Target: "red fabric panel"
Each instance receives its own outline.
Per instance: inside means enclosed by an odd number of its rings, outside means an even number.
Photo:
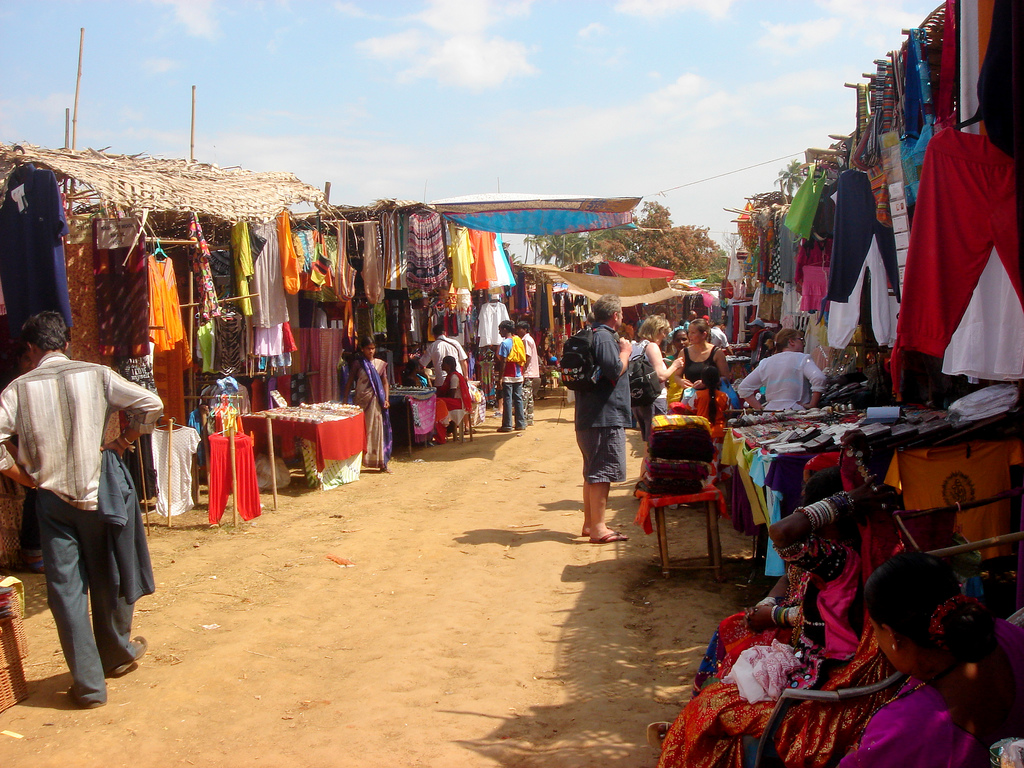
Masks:
[[[228,438],[221,434],[214,434],[209,437],[210,455],[209,486],[209,524],[219,524],[225,510],[231,487],[230,449]],[[261,514],[260,501],[253,451],[253,443],[250,437],[244,434],[236,434],[235,439],[237,484],[236,494],[239,516],[246,521],[253,519]]]
[[[671,279],[675,277],[675,273],[673,270],[655,267],[643,266],[617,262],[605,262],[605,264],[614,276],[630,278],[640,278],[651,279],[662,278]]]
[[[277,418],[273,420],[273,431],[275,439],[300,437],[309,440],[315,444],[318,471],[323,471],[326,461],[342,461],[364,451],[365,437],[364,415],[360,413],[349,418],[317,424]],[[243,430],[255,434],[260,452],[266,452],[266,418],[259,414],[242,416]]]

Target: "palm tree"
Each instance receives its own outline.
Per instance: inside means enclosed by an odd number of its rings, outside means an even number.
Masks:
[[[806,177],[806,170],[798,159],[793,159],[779,174],[777,180],[780,186],[780,189],[788,201],[792,201],[794,195]]]

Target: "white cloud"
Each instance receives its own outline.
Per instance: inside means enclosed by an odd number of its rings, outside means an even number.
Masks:
[[[680,112],[686,103],[691,101],[705,89],[705,81],[699,75],[688,73],[681,76],[674,82],[648,95],[645,99],[648,110],[661,115]]]
[[[650,18],[654,18],[685,11],[696,11],[704,13],[714,18],[722,18],[727,15],[734,0],[620,0],[615,7],[616,11],[625,14]]]
[[[431,77],[442,83],[478,90],[494,87],[516,77],[535,74],[536,70],[529,61],[530,50],[523,43],[498,36],[487,36],[489,28],[509,18],[528,15],[533,0],[497,4],[491,0],[430,0],[425,10],[403,22],[418,25],[386,36],[367,39],[357,44],[357,48],[373,58],[407,64],[399,73],[399,79],[406,81]]]
[[[335,10],[344,15],[352,18],[363,19],[371,19],[372,15],[363,10],[354,3],[348,2],[336,2],[334,5]]]
[[[607,28],[598,22],[593,22],[579,30],[577,34],[580,38],[586,39],[591,37],[604,35],[608,32]]]
[[[143,69],[150,74],[162,74],[180,68],[181,64],[175,60],[167,58],[153,58],[143,61]]]
[[[213,14],[213,0],[155,0],[158,4],[169,5],[173,8],[177,21],[184,25],[191,36],[212,39],[217,37],[219,31],[217,22]]]
[[[762,22],[761,26],[766,32],[758,41],[758,46],[781,54],[792,55],[799,55],[808,49],[814,48],[832,42],[840,33],[843,23],[839,18],[818,19],[792,24]]]
[[[443,83],[477,89],[495,87],[516,76],[533,74],[537,71],[528,61],[526,48],[523,44],[496,37],[488,39],[481,37],[460,35],[445,40],[423,63],[414,66],[404,72],[403,76],[408,78],[433,77]]]

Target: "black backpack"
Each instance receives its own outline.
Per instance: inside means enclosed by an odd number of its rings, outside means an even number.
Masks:
[[[585,391],[591,389],[595,384],[595,371],[596,367],[593,340],[594,330],[586,328],[567,339],[563,346],[563,350],[559,365],[560,377],[564,386],[573,391]]]
[[[651,405],[658,397],[662,388],[656,372],[646,353],[646,344],[641,349],[639,354],[630,359],[628,369],[631,404],[632,408]]]

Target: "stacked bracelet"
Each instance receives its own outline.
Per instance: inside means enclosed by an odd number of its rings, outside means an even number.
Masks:
[[[795,607],[776,606],[772,611],[772,620],[775,625],[779,627],[793,627],[798,619],[799,609]]]
[[[837,507],[837,514],[843,514],[849,512],[853,509],[853,501],[848,492],[842,491],[828,498]]]
[[[791,559],[799,555],[802,551],[807,541],[799,540],[784,547],[776,547],[776,551],[780,558],[787,560]]]
[[[755,608],[763,606],[776,606],[780,598],[769,596],[764,598],[755,604]]]
[[[812,530],[818,530],[827,525],[835,521],[838,515],[837,505],[830,499],[826,499],[803,507],[799,510],[806,516],[810,523]]]

